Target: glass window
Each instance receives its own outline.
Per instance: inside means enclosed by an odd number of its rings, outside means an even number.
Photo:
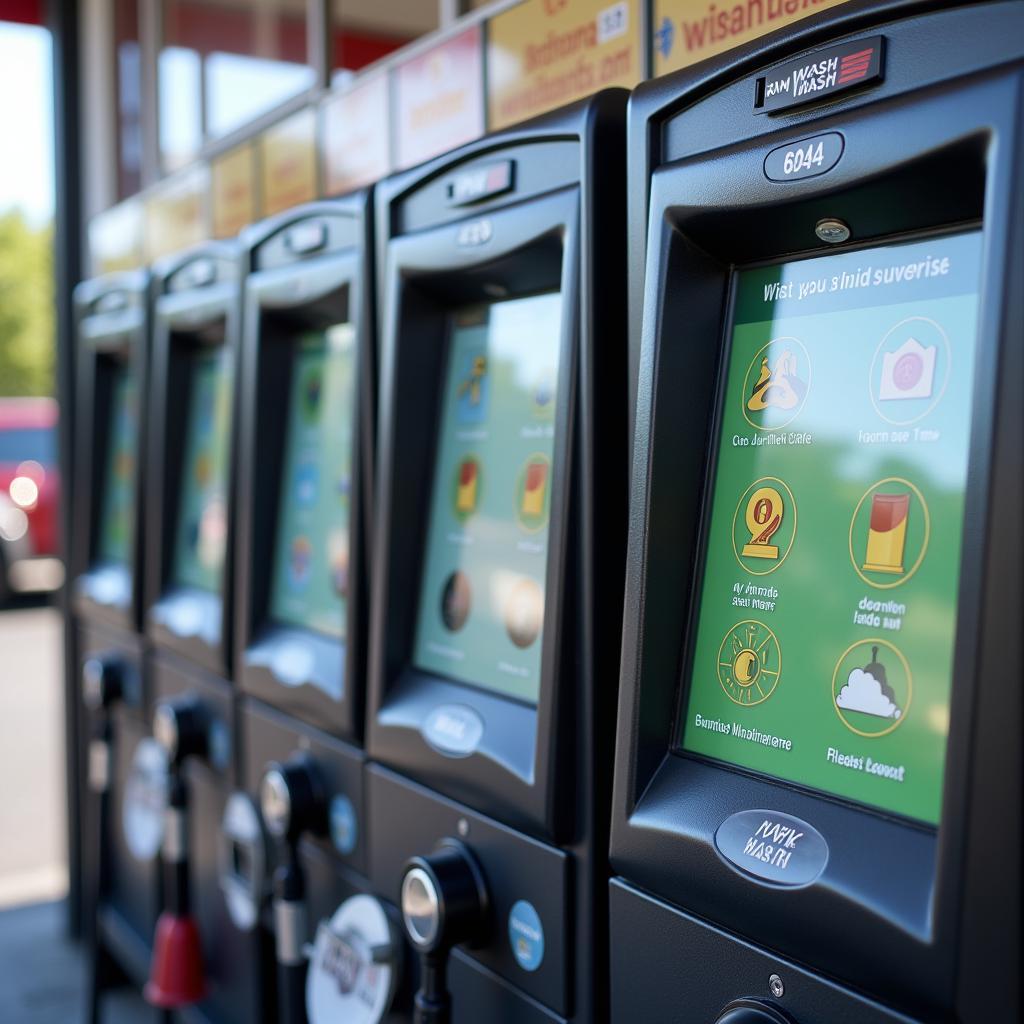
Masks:
[[[338,73],[357,71],[409,42],[438,28],[439,5],[437,0],[332,0],[332,65],[336,70],[334,78],[338,79]]]
[[[118,118],[117,161],[118,183],[118,197],[123,199],[137,192],[141,187],[142,152],[141,115],[142,70],[139,37],[137,0],[115,0],[114,7]]]
[[[218,137],[232,132],[315,84],[315,72],[307,63],[307,21],[305,0],[263,0],[257,5],[229,0],[213,3],[202,0],[164,0],[163,36],[159,67],[161,155],[165,170],[173,170],[193,157],[205,137]]]

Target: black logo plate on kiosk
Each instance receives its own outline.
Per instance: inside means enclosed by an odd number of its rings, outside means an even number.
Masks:
[[[715,844],[720,854],[743,873],[779,886],[798,887],[809,885],[819,877],[828,862],[829,848],[823,836],[812,826],[803,820],[776,811],[757,809],[737,812],[726,819],[715,832]]]
[[[884,37],[878,36],[852,41],[831,47],[786,63],[756,80],[754,107],[755,113],[776,112],[807,103],[882,79]]]

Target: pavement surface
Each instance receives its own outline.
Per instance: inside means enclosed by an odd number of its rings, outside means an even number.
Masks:
[[[62,662],[62,625],[59,613],[51,607],[43,607],[0,612],[0,908],[60,898],[67,889]]]

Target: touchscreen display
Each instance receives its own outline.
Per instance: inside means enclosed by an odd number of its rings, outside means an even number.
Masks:
[[[137,436],[134,380],[130,367],[118,362],[112,369],[110,384],[110,406],[105,461],[103,472],[98,545],[99,561],[125,566],[129,562],[134,506],[135,447]]]
[[[417,667],[535,704],[539,690],[560,339],[561,297],[556,292],[463,310],[453,316],[421,587],[414,660]]]
[[[221,588],[224,567],[227,527],[226,514],[232,379],[229,350],[222,345],[215,349],[201,351],[192,357],[183,463],[172,577],[176,583],[211,591]]]
[[[348,323],[304,334],[297,342],[289,399],[276,538],[270,612],[273,619],[344,639],[348,585],[350,503],[355,385],[355,331]]]
[[[972,232],[741,271],[735,282],[734,307],[695,635],[691,638],[690,687],[681,725],[683,748],[928,823],[939,821],[948,726],[972,405],[982,233]]]

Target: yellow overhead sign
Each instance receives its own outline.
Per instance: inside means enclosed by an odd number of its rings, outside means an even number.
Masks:
[[[615,85],[632,89],[643,76],[640,0],[529,0],[494,17],[488,25],[488,124],[491,129],[503,128]]]
[[[389,99],[388,78],[387,74],[377,74],[347,91],[326,97],[322,107],[322,129],[324,192],[328,195],[337,195],[371,184],[387,175],[391,169],[389,138]]]
[[[653,0],[651,29],[654,75],[660,75],[691,65],[793,23],[815,12],[839,5],[846,0],[738,0],[731,2],[700,0]]]
[[[213,237],[219,239],[232,238],[256,218],[255,146],[250,142],[241,145],[216,158],[212,164],[212,215]]]
[[[145,196],[145,249],[147,261],[151,262],[165,256],[183,251],[209,237],[207,221],[207,200],[210,184],[209,168],[205,165],[197,165],[158,186]]]
[[[315,108],[305,108],[270,128],[260,137],[261,175],[261,197],[262,215],[267,216],[317,198],[316,113]]]

